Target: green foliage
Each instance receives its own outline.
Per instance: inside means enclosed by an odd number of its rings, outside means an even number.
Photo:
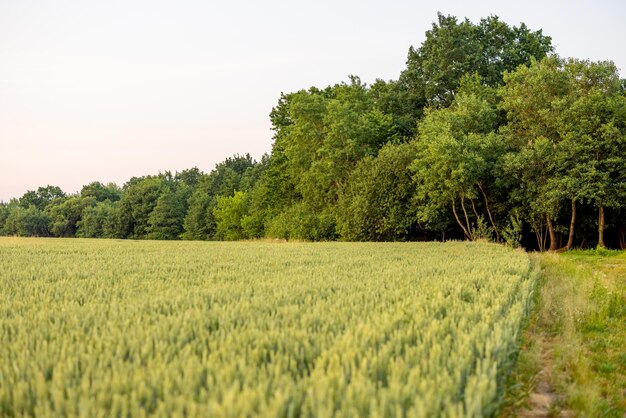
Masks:
[[[105,185],[99,182],[93,182],[81,188],[80,196],[84,198],[88,198],[89,197],[93,198],[98,202],[102,202],[106,200],[113,202],[117,201],[121,198],[122,191],[116,184],[112,183]]]
[[[83,197],[73,196],[68,198],[60,204],[55,204],[49,205],[46,211],[50,220],[50,231],[54,236],[61,237],[70,237],[75,236],[78,228],[78,224],[81,220],[84,212],[86,208],[95,206],[97,201],[95,197],[87,195],[89,197]]]
[[[526,219],[535,231],[541,231],[544,217],[557,219],[564,200],[593,203],[599,207],[618,207],[626,198],[626,188],[623,174],[626,169],[626,132],[624,119],[626,104],[620,90],[620,81],[615,66],[608,62],[595,63],[573,60],[565,62],[554,57],[531,63],[530,67],[521,67],[515,72],[505,74],[505,86],[501,89],[502,107],[506,110],[508,123],[503,130],[509,142],[515,146],[514,152],[507,156],[505,168],[519,183],[509,185],[514,204],[526,213]]]
[[[148,221],[150,215],[156,206],[159,198],[164,186],[164,181],[161,177],[149,176],[148,177],[136,178],[131,179],[124,187],[122,197],[119,202],[119,228],[118,235],[123,238],[141,239],[147,236],[149,225]]]
[[[86,207],[82,213],[82,219],[77,222],[77,228],[76,236],[86,238],[119,238],[119,228],[118,224],[119,218],[119,204],[110,202],[108,199],[104,201],[96,203],[96,206]]]
[[[214,213],[219,196],[232,196],[236,190],[247,191],[253,188],[257,182],[268,161],[255,162],[247,153],[245,156],[234,156],[217,165],[215,169],[207,176],[201,176],[191,194],[188,200],[188,209],[184,218],[182,238],[190,240],[205,239],[216,239],[217,223]]]
[[[378,79],[375,83],[371,85],[370,93],[374,103],[375,108],[384,114],[390,116],[395,130],[398,136],[407,140],[412,138],[416,131],[416,122],[422,115],[423,109],[425,105],[423,97],[408,90],[407,86],[403,82],[393,80],[385,81]]]
[[[171,240],[179,238],[183,230],[183,224],[187,207],[187,200],[188,196],[187,187],[185,184],[178,186],[176,190],[167,189],[161,193],[154,208],[150,214],[148,220],[147,239]]]
[[[518,213],[514,213],[509,216],[509,220],[505,226],[502,231],[502,236],[506,244],[513,248],[518,248],[521,246],[522,232],[522,222],[521,218]]]
[[[571,168],[572,186],[579,199],[594,203],[598,206],[619,207],[626,201],[626,139],[626,97],[621,94],[619,72],[612,62],[595,62],[571,60],[565,66],[564,71],[569,75],[573,91],[559,121],[559,130],[564,140],[563,146],[567,148],[566,157]]]
[[[512,152],[507,154],[503,159],[503,167],[508,178],[519,183],[512,190],[511,197],[513,205],[525,214],[525,219],[536,232],[545,225],[545,218],[546,214],[555,219],[558,214],[560,198],[560,190],[554,187],[553,178],[553,167],[554,147],[551,141],[543,137],[539,137],[516,153]]]
[[[201,180],[205,175],[203,172],[196,167],[192,167],[194,168],[184,170],[181,172],[177,172],[175,176],[176,181],[182,183],[190,188],[194,188]]]
[[[184,231],[181,238],[188,240],[204,240],[209,239],[214,231],[213,212],[216,202],[216,198],[203,191],[200,187],[193,192],[188,203],[189,208],[185,216],[183,226]]]
[[[21,207],[21,201],[19,205],[9,205],[9,213],[5,221],[4,228],[4,234],[28,237],[45,237],[50,235],[49,226],[50,219],[46,213],[33,205],[26,208]]]
[[[283,212],[269,221],[266,229],[268,237],[276,238],[315,241],[332,240],[337,238],[335,230],[336,226],[335,218],[333,214],[326,212],[318,212],[308,206],[303,202],[293,204],[293,205]]]
[[[275,141],[272,152],[270,167],[280,167],[284,174],[269,169],[267,175],[273,177],[266,183],[261,179],[262,187],[269,188],[275,195],[277,191],[287,191],[290,200],[279,199],[275,204],[270,203],[271,218],[288,211],[293,215],[302,214],[305,218],[293,221],[300,226],[290,229],[300,238],[307,236],[320,236],[320,227],[325,229],[336,222],[332,217],[340,195],[351,173],[362,158],[376,154],[384,144],[395,140],[397,136],[392,117],[383,113],[377,108],[371,90],[356,77],[351,77],[349,84],[343,83],[321,90],[313,88],[282,96],[277,107],[273,109],[271,116],[275,132]],[[325,212],[320,216],[309,213],[312,211]],[[332,235],[325,232],[321,235],[327,238]],[[315,230],[306,231],[307,225]],[[278,233],[275,229],[270,235]]]
[[[218,196],[216,205],[213,211],[217,226],[215,235],[216,239],[232,241],[248,238],[242,223],[243,219],[247,211],[248,203],[248,196],[246,192],[236,191],[233,196]]]
[[[494,132],[498,119],[494,93],[492,88],[480,85],[480,79],[475,77],[466,78],[452,105],[444,109],[429,109],[419,127],[419,136],[417,141],[418,153],[411,167],[417,185],[416,194],[418,205],[418,219],[426,223],[437,218],[436,214],[447,208],[451,208],[458,223],[467,239],[475,239],[473,226],[481,217],[478,211],[483,203],[485,213],[489,206],[488,185],[493,177],[496,163],[507,150],[507,145],[498,134]],[[457,213],[457,204],[461,205]]]
[[[242,222],[248,236],[253,237],[260,237],[268,234],[267,227],[270,222],[290,205],[301,198],[295,189],[294,185],[287,173],[286,167],[287,161],[283,153],[278,151],[278,148],[275,142],[272,156],[265,163],[266,167],[255,186],[249,191],[249,206],[248,213]]]
[[[6,232],[4,231],[4,227],[6,220],[8,217],[10,213],[9,204],[2,202],[0,202],[0,235],[6,235]]]
[[[68,416],[298,416],[307,417],[330,416],[492,416],[496,410],[530,300],[535,281],[527,255],[498,246],[461,243],[435,244],[262,243],[142,242],[11,239],[0,239],[0,345],[5,361],[0,361],[0,416]]]
[[[523,23],[518,27],[510,27],[496,16],[481,19],[478,24],[474,24],[467,19],[459,22],[456,17],[438,14],[438,22],[432,24],[432,29],[426,32],[426,39],[419,48],[410,48],[408,56],[407,68],[400,77],[400,81],[404,84],[417,103],[422,102],[434,107],[445,107],[451,104],[464,75],[478,73],[487,85],[494,86],[502,84],[502,74],[506,71],[512,71],[534,58],[541,59],[552,51],[551,38],[543,35],[541,30],[532,32]]]
[[[494,232],[492,227],[490,227],[485,219],[482,215],[477,216],[475,225],[473,227],[473,239],[478,240],[489,241],[493,240]]]
[[[416,218],[415,214],[416,208],[413,200],[415,185],[409,167],[417,153],[416,142],[409,143],[389,144],[383,147],[376,157],[366,157],[360,161],[348,180],[346,188],[339,201],[337,216],[338,221],[337,230],[343,240],[358,241],[387,241],[408,239],[411,229],[415,228]]]
[[[54,201],[62,201],[67,195],[57,186],[51,186],[49,185],[45,187],[40,187],[35,191],[27,191],[19,200],[19,204],[22,208],[26,209],[33,206],[42,212],[48,205]]]
[[[529,67],[521,66],[514,72],[504,74],[505,85],[500,90],[502,97],[502,107],[507,113],[507,124],[502,130],[513,149],[503,160],[503,168],[509,179],[507,187],[513,191],[510,195],[511,203],[530,225],[536,236],[539,249],[543,250],[546,246],[546,237],[551,228],[551,223],[558,218],[561,201],[565,198],[577,200],[573,185],[570,168],[570,149],[563,141],[558,121],[567,105],[572,87],[571,83],[563,69],[563,62],[557,57],[551,57],[540,61],[532,60]],[[556,245],[551,236],[550,249],[556,249]]]

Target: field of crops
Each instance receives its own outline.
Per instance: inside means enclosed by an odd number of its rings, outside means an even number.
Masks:
[[[535,280],[526,254],[494,245],[470,243],[227,243],[1,238],[0,243],[0,416],[117,416],[332,417],[387,416],[391,417],[486,416],[494,412],[516,347],[520,324],[528,309]]]

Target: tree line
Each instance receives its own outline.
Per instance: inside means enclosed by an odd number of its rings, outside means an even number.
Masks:
[[[0,205],[0,232],[6,235],[150,239],[233,240],[267,237],[304,240],[339,240],[360,241],[486,239],[531,249],[552,250],[594,246],[626,248],[626,85],[614,63],[561,58],[555,53],[550,37],[524,26],[510,26],[493,15],[476,23],[439,14],[419,48],[410,47],[406,67],[395,81],[378,80],[369,86],[353,75],[345,83],[282,94],[270,115],[274,137],[271,152],[255,162],[248,154],[229,157],[208,174],[194,168],[179,172],[132,178],[122,186],[93,182],[71,196],[54,186],[43,187]]]

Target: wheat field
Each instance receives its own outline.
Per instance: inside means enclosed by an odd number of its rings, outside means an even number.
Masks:
[[[536,279],[527,254],[500,246],[477,243],[301,243],[245,242],[233,243],[0,238],[0,416],[83,417],[201,416],[214,417],[476,417],[492,415],[497,409],[504,382],[518,348],[520,328],[529,310]]]

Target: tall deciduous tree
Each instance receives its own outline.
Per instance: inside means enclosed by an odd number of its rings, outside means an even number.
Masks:
[[[560,131],[568,150],[569,162],[572,167],[571,172],[574,178],[571,182],[580,197],[594,204],[598,209],[598,245],[604,247],[605,208],[619,208],[626,199],[626,182],[624,181],[626,169],[626,101],[621,90],[621,82],[616,66],[611,62],[596,62],[571,60],[564,67],[573,85],[570,101],[562,113],[560,120]]]
[[[406,92],[406,97],[411,101],[416,112],[415,116],[419,118],[419,110],[425,106],[445,107],[451,104],[462,79],[465,75],[477,73],[487,85],[494,86],[502,84],[502,75],[504,71],[514,70],[520,65],[528,63],[531,58],[541,59],[552,51],[551,38],[543,35],[541,30],[531,31],[523,23],[518,27],[510,27],[496,16],[485,18],[474,24],[467,19],[460,21],[455,17],[438,14],[438,20],[426,34],[426,39],[419,48],[410,48],[406,68],[400,76],[399,82]]]
[[[161,240],[173,240],[178,239],[183,231],[183,225],[187,204],[187,200],[186,185],[182,184],[180,186],[174,187],[170,186],[165,188],[158,198],[155,206],[148,218],[147,238]]]
[[[569,184],[563,176],[568,175],[568,170],[559,169],[557,162],[563,155],[561,143],[563,139],[559,129],[558,121],[571,91],[571,83],[564,71],[562,61],[557,57],[551,57],[538,61],[533,59],[528,67],[520,66],[516,71],[504,74],[505,85],[500,91],[502,98],[502,107],[507,113],[508,124],[501,130],[515,150],[508,160],[518,159],[517,163],[510,161],[509,167],[523,172],[513,171],[509,173],[522,181],[513,188],[528,191],[526,196],[516,193],[518,205],[525,205],[524,212],[528,215],[527,219],[538,237],[539,248],[543,247],[541,235],[545,224],[550,239],[549,250],[556,250],[558,246],[554,222],[559,213],[561,193],[569,194],[573,190],[558,188],[559,184],[564,185]],[[567,197],[575,201],[578,197],[572,194]],[[525,170],[534,170],[530,174]],[[544,213],[536,213],[537,209]]]
[[[375,155],[385,143],[395,140],[398,136],[391,116],[384,114],[376,105],[375,99],[369,88],[356,77],[350,77],[350,83],[343,83],[321,90],[315,88],[283,96],[271,114],[276,134],[271,158],[282,166],[287,178],[277,175],[270,169],[267,174],[285,185],[281,189],[292,188],[295,193],[291,193],[292,202],[279,201],[282,208],[276,211],[277,215],[289,211],[294,216],[305,216],[307,220],[297,224],[298,231],[308,225],[315,229],[303,234],[316,236],[323,230],[328,231],[327,239],[334,235],[335,209],[340,194],[350,174],[362,158],[369,155]]]
[[[490,201],[487,184],[493,175],[492,170],[493,164],[506,151],[506,145],[500,136],[494,132],[499,119],[495,103],[493,88],[480,85],[480,77],[466,77],[460,90],[453,103],[449,108],[428,110],[424,119],[419,125],[418,154],[411,167],[415,174],[415,179],[417,183],[418,217],[423,222],[438,218],[438,214],[445,210],[450,210],[466,238],[472,240],[479,237],[484,231],[475,231],[477,226],[481,229],[485,222],[490,222],[496,235],[498,229]]]

